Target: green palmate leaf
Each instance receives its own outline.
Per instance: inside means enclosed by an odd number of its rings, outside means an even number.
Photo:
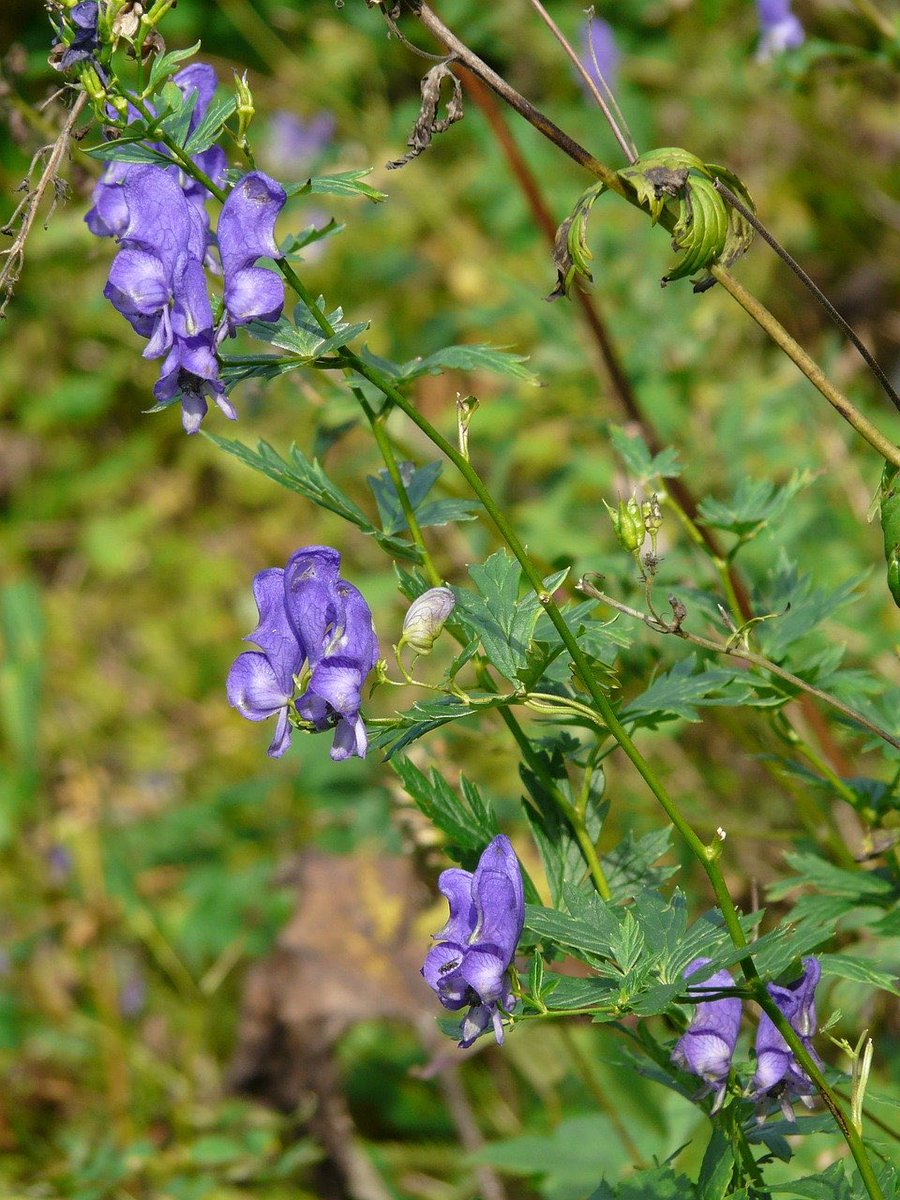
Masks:
[[[524,380],[534,384],[540,383],[538,377],[524,365],[527,360],[526,356],[516,354],[499,347],[477,344],[446,347],[423,358],[413,359],[399,367],[398,377],[409,380],[428,374],[435,375],[449,369],[469,372],[487,371]]]
[[[629,830],[621,842],[601,860],[613,900],[617,902],[632,898],[637,892],[650,888],[657,888],[676,871],[676,867],[654,865],[670,848],[672,827],[667,827],[636,838]]]
[[[620,718],[644,727],[654,727],[664,721],[679,718],[694,722],[699,720],[698,707],[742,704],[752,693],[739,671],[725,668],[711,668],[695,672],[696,658],[691,654],[652,682],[646,690],[627,705],[620,714]]]
[[[319,506],[348,520],[366,534],[372,536],[390,552],[408,557],[417,557],[417,551],[407,543],[388,536],[374,526],[359,507],[330,479],[317,461],[308,459],[294,444],[291,448],[288,459],[284,459],[266,442],[260,441],[255,451],[238,441],[228,439],[203,431],[204,435],[221,449],[280,485],[305,497]]]
[[[878,964],[860,957],[844,954],[819,954],[823,976],[834,976],[870,985],[895,995],[900,995],[898,984],[898,971],[885,964]]]
[[[547,939],[576,955],[589,961],[597,957],[610,959],[613,955],[612,939],[618,932],[619,919],[610,911],[603,911],[603,920],[594,926],[588,920],[555,910],[535,905],[526,905],[525,927],[539,938]]]
[[[619,456],[629,474],[646,486],[658,478],[670,478],[680,475],[681,469],[678,459],[678,452],[673,448],[667,448],[652,457],[643,438],[638,435],[632,436],[619,426],[611,425],[608,430],[614,449]]]
[[[479,851],[498,834],[498,826],[492,809],[482,798],[476,786],[464,778],[460,779],[462,799],[434,769],[429,779],[408,758],[397,754],[390,763],[403,783],[404,788],[425,816],[447,835],[453,845],[462,850]]]
[[[198,40],[190,47],[169,52],[156,58],[153,63],[149,78],[148,90],[152,92],[163,79],[172,72],[175,67],[193,56],[199,51],[201,44]]]
[[[185,95],[177,85],[170,81],[165,84],[159,98],[153,101],[153,107],[159,115],[168,114],[161,120],[160,129],[165,135],[178,145],[182,145],[187,136],[191,118],[200,95],[195,89]]]
[[[134,163],[171,165],[172,160],[169,156],[141,143],[140,137],[115,139],[99,146],[85,149],[85,153],[94,158],[103,161],[112,160],[130,163]]]
[[[847,900],[850,906],[883,902],[889,902],[895,892],[890,880],[868,870],[850,870],[835,866],[812,852],[791,852],[785,855],[785,860],[796,874],[768,886],[766,895],[773,900],[780,900],[799,886],[810,885],[822,892]]]
[[[607,1116],[599,1112],[564,1117],[549,1134],[529,1134],[487,1144],[468,1156],[468,1162],[490,1163],[505,1173],[516,1176],[540,1178],[538,1193],[548,1200],[581,1200],[595,1185],[598,1177],[605,1170],[616,1176],[626,1164],[628,1157]],[[648,1192],[649,1200],[670,1200],[670,1196]]]
[[[429,527],[444,525],[452,522],[474,520],[479,506],[476,501],[453,499],[426,501],[427,496],[442,472],[442,464],[438,461],[416,469],[411,462],[401,462],[399,468],[403,484],[420,526]],[[375,497],[385,533],[392,535],[407,530],[407,518],[401,506],[397,491],[386,469],[382,469],[374,476],[368,476],[367,481]]]
[[[879,493],[880,519],[884,542],[884,550],[887,567],[888,586],[895,603],[900,607],[900,469],[892,464],[885,462]]]
[[[774,616],[756,626],[762,654],[777,662],[781,661],[793,643],[804,637],[841,606],[856,598],[855,594],[867,575],[858,575],[831,589],[814,589],[810,575],[800,575],[795,565],[783,559],[770,578],[769,586],[763,600],[764,609]]]
[[[470,635],[479,637],[486,655],[494,667],[513,683],[533,680],[535,663],[530,650],[535,627],[541,610],[537,596],[531,591],[520,601],[518,595],[521,578],[521,567],[505,550],[499,550],[483,564],[470,566],[469,573],[478,590],[478,594],[454,588],[457,604],[454,616]],[[552,593],[568,574],[565,570],[545,579],[545,588]]]
[[[668,1165],[642,1170],[620,1184],[614,1186],[604,1182],[589,1196],[587,1200],[699,1200],[697,1189],[687,1177],[678,1174]],[[732,1200],[736,1200],[743,1193],[733,1192],[729,1194]]]
[[[743,478],[730,501],[720,501],[707,497],[699,503],[699,515],[703,524],[726,530],[746,540],[757,535],[770,522],[781,515],[794,496],[810,484],[814,477],[813,473],[808,471],[795,471],[786,483],[779,486],[767,480],[754,480]]]
[[[791,1182],[770,1186],[770,1191],[804,1197],[808,1200],[854,1200],[843,1162],[833,1163],[818,1175],[801,1178]]]
[[[237,97],[233,94],[227,97],[221,97],[212,101],[206,113],[188,140],[184,148],[187,153],[194,156],[208,149],[218,138],[227,121],[237,109]]]
[[[454,697],[445,697],[438,700],[416,703],[407,711],[382,724],[370,726],[369,746],[384,751],[386,761],[426,734],[450,722],[473,716],[481,710],[501,706],[504,702],[503,698],[491,693],[468,693],[469,704]]]
[[[306,182],[289,185],[285,187],[288,196],[308,194],[329,194],[341,196],[360,196],[376,203],[388,200],[387,194],[364,183],[363,179],[371,173],[372,167],[327,175],[310,177]]]
[[[605,978],[581,978],[545,972],[543,978],[542,1001],[550,1012],[568,1011],[589,1009],[595,1011],[598,1016],[606,1015],[612,1020],[617,1013],[616,999],[619,991],[618,985]],[[536,954],[535,959],[540,962],[540,956]]]
[[[558,278],[557,286],[547,299],[554,299],[569,294],[574,282],[592,282],[592,276],[588,265],[592,257],[587,241],[587,222],[593,206],[606,189],[606,184],[598,183],[587,189],[578,200],[571,215],[562,222],[556,233],[553,256]]]

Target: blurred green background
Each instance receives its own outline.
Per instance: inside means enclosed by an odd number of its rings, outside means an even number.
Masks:
[[[114,247],[91,236],[82,221],[97,168],[77,148],[67,170],[73,193],[31,237],[19,286],[0,331],[0,501],[2,505],[0,883],[0,1195],[88,1197],[352,1195],[346,1171],[303,1099],[278,1110],[232,1089],[242,986],[294,909],[298,854],[352,854],[367,862],[421,845],[391,772],[374,761],[330,764],[324,739],[300,739],[280,763],[265,759],[270,730],[242,721],[225,703],[224,677],[254,619],[250,578],[308,542],[334,542],[374,610],[384,652],[397,637],[404,609],[390,565],[373,542],[182,433],[176,411],[145,416],[156,369],[101,293]],[[169,49],[200,40],[223,81],[249,66],[264,168],[272,113],[335,114],[334,140],[296,174],[375,166],[370,181],[390,194],[385,205],[318,197],[291,203],[280,232],[335,218],[347,226],[304,266],[305,281],[354,320],[370,320],[369,347],[401,361],[458,341],[488,341],[527,354],[544,387],[450,373],[419,382],[416,401],[449,433],[457,392],[479,395],[472,452],[540,562],[605,571],[610,590],[627,595],[632,572],[613,542],[602,504],[626,487],[606,432],[622,415],[572,303],[544,301],[555,280],[549,253],[478,106],[413,164],[392,173],[418,109],[418,81],[425,68],[361,1],[182,0],[163,26]],[[640,148],[677,144],[741,173],[766,220],[897,375],[898,352],[897,80],[885,40],[853,5],[813,0],[795,6],[810,35],[802,50],[765,64],[756,60],[755,9],[743,0],[628,0],[601,6],[621,49],[616,92]],[[598,204],[592,229],[597,299],[637,394],[664,442],[678,448],[693,492],[725,497],[747,476],[782,480],[799,467],[814,479],[742,561],[760,591],[779,562],[793,562],[825,591],[865,574],[853,605],[829,616],[818,644],[847,643],[849,660],[896,679],[894,612],[883,584],[880,533],[867,517],[881,467],[726,295],[658,285],[671,256],[665,235],[610,198]],[[409,1069],[424,1062],[434,1004],[412,968],[408,1000],[384,1000],[373,1023],[341,1018],[334,1087],[358,1129],[354,1152],[377,1177],[370,1194],[445,1200],[474,1194],[473,1167],[459,1148],[459,1102],[472,1113],[512,1194],[574,1200],[627,1161],[623,1151],[597,1162],[595,1147],[619,1140],[597,1100],[621,1075],[611,1034],[578,1028],[591,1079],[564,1066],[556,1031],[528,1028],[466,1064],[457,1094]],[[700,724],[670,726],[647,741],[691,817],[706,828],[727,814],[729,881],[742,904],[783,871],[783,850],[804,837],[790,788],[759,761],[779,749],[759,716],[716,711]],[[619,164],[614,142],[525,0],[445,0],[440,15],[521,90],[600,157]],[[212,413],[211,431],[324,453],[329,474],[367,510],[378,456],[361,428],[331,436],[353,413],[321,380],[295,373],[263,390],[239,389],[237,428]],[[39,5],[7,0],[0,14],[0,217],[12,214],[29,160],[62,118],[55,105],[34,113],[58,82],[45,63],[51,36]],[[891,430],[891,416],[858,361],[771,253],[757,246],[738,272],[870,416]],[[453,780],[461,768],[493,794],[513,830],[519,792],[514,751],[499,722],[432,736],[420,749]],[[645,1158],[666,1157],[702,1122],[689,1105],[639,1077],[615,1103]],[[507,120],[558,221],[588,181],[533,130]],[[626,765],[610,764],[610,838],[657,827],[659,819]],[[842,982],[828,990],[851,1038],[868,1024],[884,1063],[897,1029],[860,986]],[[494,547],[487,528],[466,526],[429,535],[440,568],[453,583]],[[674,529],[665,532],[661,586],[709,586],[708,574]],[[358,868],[346,873],[326,973],[351,954]],[[625,678],[643,679],[669,650],[646,637],[627,659]],[[580,2],[557,0],[549,8],[573,38],[584,20]],[[417,462],[432,457],[412,430],[393,430]],[[435,925],[416,923],[413,964]],[[567,1167],[544,1173],[554,1147]],[[389,711],[395,697],[378,694],[372,710]],[[826,736],[841,754],[845,736],[835,727]],[[407,36],[435,50],[410,21]],[[683,885],[704,894],[687,865]],[[837,811],[852,840],[853,815]]]

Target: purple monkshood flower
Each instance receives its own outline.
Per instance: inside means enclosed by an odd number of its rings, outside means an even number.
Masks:
[[[510,985],[509,971],[524,922],[524,895],[520,867],[508,837],[498,834],[483,851],[474,874],[456,867],[442,872],[437,885],[449,903],[450,915],[444,927],[433,936],[436,944],[429,950],[421,973],[444,1007],[456,1011],[468,1005],[470,1009],[461,1022],[459,1047],[468,1047],[492,1025],[498,1044],[503,1043],[503,1029],[500,1009],[510,1011],[516,1003]]]
[[[364,758],[368,745],[365,727],[359,712],[363,683],[378,659],[378,646],[369,607],[359,590],[340,577],[340,553],[329,546],[307,546],[293,553],[285,568],[273,568],[257,573],[252,584],[259,615],[258,627],[245,638],[261,649],[240,654],[233,664],[226,683],[229,702],[247,719],[258,722],[277,715],[276,731],[268,750],[269,757],[281,757],[291,743],[291,709],[311,733],[335,729],[330,758],[338,762],[352,755]]]
[[[756,0],[760,30],[760,41],[756,56],[761,60],[768,60],[785,51],[798,48],[805,41],[805,34],[799,19],[792,13],[790,0]]]
[[[51,63],[58,71],[64,71],[78,63],[95,57],[99,48],[99,5],[97,0],[85,0],[71,8],[67,14],[67,19],[74,35],[68,46],[61,42],[54,43]]]
[[[284,176],[307,170],[312,162],[330,143],[334,134],[336,121],[332,113],[323,110],[305,121],[296,114],[286,110],[278,110],[271,115],[263,150],[263,158],[275,172]]]
[[[139,335],[149,338],[143,357],[164,359],[153,393],[159,408],[181,399],[183,424],[187,433],[196,433],[207,410],[206,395],[211,395],[228,418],[237,418],[218,376],[213,319],[203,266],[206,243],[206,229],[196,207],[188,201],[174,177],[166,170],[151,166],[140,166],[129,172],[121,187],[128,219],[122,234],[120,250],[113,261],[104,293]]]
[[[602,81],[611,90],[615,90],[616,73],[620,59],[620,54],[612,28],[608,22],[600,18],[592,17],[583,26],[581,42],[581,61],[587,72],[597,87],[602,91]]]
[[[274,238],[275,222],[286,201],[286,192],[277,182],[261,172],[253,172],[244,176],[234,187],[224,205],[218,222],[217,239],[224,274],[225,332],[232,335],[237,327],[253,320],[275,321],[280,316],[284,301],[284,286],[281,277],[271,270],[253,265],[262,257],[279,258],[279,250]]]
[[[84,218],[91,232],[98,236],[121,236],[128,222],[128,214],[122,190],[126,179],[138,164],[112,161],[107,165],[94,189],[92,206]],[[188,127],[188,137],[192,133],[205,115],[217,87],[217,79],[214,69],[206,64],[192,64],[173,75],[173,81],[187,98],[197,92]],[[173,175],[208,227],[205,203],[209,195],[208,190],[196,181],[182,173],[176,164],[163,168]],[[223,183],[226,164],[224,151],[218,146],[212,146],[194,157],[195,164],[218,185]],[[159,152],[166,153],[165,147],[158,145]],[[139,114],[132,108],[132,120]]]
[[[283,283],[274,272],[254,265],[258,257],[279,255],[273,236],[274,222],[287,197],[282,187],[257,171],[242,177],[226,199],[220,216],[218,241],[224,270],[225,308],[220,329],[215,331],[204,269],[208,235],[203,215],[168,168],[135,165],[123,178],[119,192],[126,219],[120,231],[121,249],[114,260],[104,294],[148,343],[143,353],[146,358],[164,358],[154,393],[157,409],[181,400],[183,425],[187,433],[196,433],[207,411],[207,396],[211,396],[229,419],[237,419],[220,378],[215,346],[223,337],[254,318],[273,320],[279,317],[284,301]]]
[[[714,1093],[713,1113],[721,1107],[725,1094],[725,1088],[740,1027],[742,1003],[739,997],[722,997],[698,1003],[689,1027],[673,1048],[672,1058],[676,1065],[700,1077],[706,1084],[701,1094]],[[727,970],[721,970],[687,991],[699,996],[706,989],[734,988],[734,980]],[[709,958],[701,957],[694,960],[685,968],[683,974],[686,979],[710,962]]]
[[[756,1072],[753,1081],[752,1098],[757,1101],[769,1096],[778,1098],[786,1119],[793,1120],[792,1100],[798,1098],[809,1107],[812,1103],[809,1098],[815,1090],[811,1081],[795,1059],[793,1053],[769,1016],[762,1012],[755,1042]],[[814,993],[821,975],[821,967],[816,957],[803,958],[804,971],[802,977],[785,986],[768,984],[768,992],[800,1038],[803,1045],[818,1066],[821,1061],[813,1048],[811,1039],[816,1034],[817,1022]]]

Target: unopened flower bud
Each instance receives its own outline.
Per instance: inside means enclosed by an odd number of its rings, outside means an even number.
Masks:
[[[429,654],[455,605],[454,593],[448,587],[435,587],[425,592],[412,603],[403,622],[402,635],[397,649],[408,644],[419,655]]]
[[[641,509],[633,496],[626,501],[621,499],[617,511],[606,505],[617,539],[622,548],[632,554],[638,551],[644,542],[646,534]]]
[[[238,117],[238,139],[239,143],[245,142],[248,129],[255,115],[255,106],[245,71],[241,76],[235,71],[235,87],[237,99],[236,113]]]

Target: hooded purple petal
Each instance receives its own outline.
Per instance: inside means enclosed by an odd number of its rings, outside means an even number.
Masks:
[[[615,90],[616,74],[621,56],[610,24],[601,18],[591,17],[583,26],[580,60],[596,86],[601,88],[601,76],[609,89]]]
[[[510,987],[509,971],[524,921],[524,895],[519,864],[508,838],[498,834],[483,852],[473,876],[459,868],[442,872],[438,885],[450,904],[450,916],[443,929],[434,936],[438,943],[429,953],[422,972],[444,1006],[456,1008],[469,1002],[470,1010],[462,1025],[460,1046],[468,1045],[493,1024],[498,1043],[503,1041],[500,1008],[511,1009],[516,1001]]]
[[[261,721],[271,716],[287,705],[290,699],[290,692],[266,656],[262,653],[247,651],[238,656],[228,674],[226,688],[230,704],[234,707],[248,720]]]
[[[757,7],[760,29],[760,41],[756,56],[763,61],[789,50],[798,48],[805,41],[805,32],[800,22],[791,10],[790,0],[757,0]]]
[[[451,868],[442,872],[438,881],[438,888],[448,901],[450,912],[449,919],[441,929],[433,935],[435,941],[468,942],[474,931],[477,921],[477,911],[474,904],[472,890],[473,874],[460,868]]]
[[[701,1078],[707,1086],[705,1090],[715,1092],[714,1112],[719,1108],[724,1098],[725,1087],[740,1027],[742,1006],[739,997],[724,997],[698,1003],[688,1029],[675,1045],[671,1056],[677,1065]],[[718,971],[701,983],[688,989],[692,994],[702,995],[702,989],[734,988],[734,980],[727,970]],[[697,958],[683,971],[686,979],[711,961],[707,958]]]
[[[275,222],[286,200],[286,193],[280,184],[261,172],[252,172],[241,179],[232,190],[223,207],[219,220],[217,235],[225,282],[225,305],[229,319],[230,330],[253,319],[275,320],[280,315],[284,300],[283,285],[279,276],[263,268],[255,268],[255,264],[260,257],[278,258],[279,252],[274,237]]]
[[[753,1098],[758,1101],[769,1095],[778,1097],[786,1116],[792,1118],[790,1103],[793,1098],[803,1098],[811,1095],[814,1090],[812,1083],[795,1058],[783,1037],[767,1014],[761,1013],[755,1045],[757,1067],[753,1082]],[[817,1027],[814,993],[821,975],[821,968],[817,959],[811,957],[803,960],[804,972],[801,978],[786,986],[768,984],[769,993],[817,1064],[820,1060],[811,1043]]]

